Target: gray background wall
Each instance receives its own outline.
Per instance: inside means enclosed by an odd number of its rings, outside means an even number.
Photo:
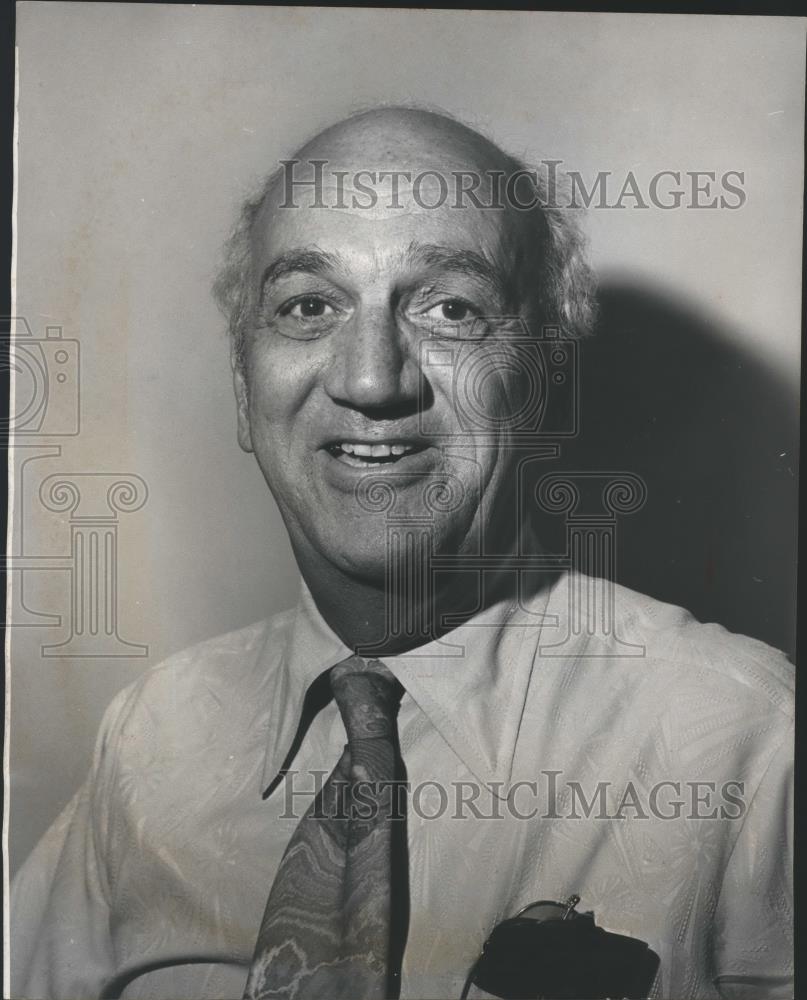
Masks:
[[[102,711],[117,690],[168,654],[205,637],[246,624],[292,602],[297,578],[278,516],[254,462],[236,448],[226,344],[208,291],[219,247],[242,195],[278,160],[317,128],[349,112],[382,101],[417,101],[445,108],[486,131],[515,154],[561,159],[589,179],[602,169],[649,179],[657,170],[745,170],[747,203],[740,211],[594,210],[587,216],[592,255],[603,281],[604,333],[584,362],[584,434],[566,460],[580,467],[627,467],[643,474],[651,487],[648,505],[622,533],[624,582],[792,650],[795,558],[795,422],[799,357],[804,22],[794,20],[602,15],[21,3],[17,9],[20,77],[17,309],[38,337],[57,323],[81,348],[81,433],[28,465],[16,499],[27,554],[60,555],[70,548],[68,516],[45,511],[36,496],[39,482],[51,472],[125,472],[142,476],[150,493],[142,510],[120,516],[120,635],[148,646],[147,658],[43,658],[41,646],[63,640],[66,628],[19,625],[11,630],[12,869],[83,778]],[[67,572],[29,570],[13,577],[28,610],[65,616],[69,599]]]

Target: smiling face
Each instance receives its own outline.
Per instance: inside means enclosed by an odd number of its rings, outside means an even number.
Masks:
[[[513,280],[519,248],[515,224],[504,210],[488,211],[472,206],[424,208],[402,189],[397,209],[382,198],[373,210],[314,206],[315,193],[302,188],[296,196],[297,208],[281,208],[282,192],[270,193],[254,224],[252,260],[256,316],[245,342],[243,365],[235,369],[239,441],[244,450],[253,451],[282,514],[303,573],[323,559],[356,578],[382,581],[386,562],[386,518],[430,520],[436,550],[453,553],[471,552],[494,519],[510,478],[507,418],[525,389],[516,363],[508,363],[513,324],[484,322],[483,317],[510,317],[522,311]],[[350,203],[350,178],[360,170],[438,171],[443,177],[460,170],[491,170],[490,153],[473,133],[448,133],[427,115],[397,112],[351,121],[324,134],[300,154],[300,160],[327,159],[324,202],[333,206],[338,200],[329,178],[344,170],[342,202]],[[423,183],[418,201],[430,205],[440,199]],[[483,412],[485,438],[468,434]]]

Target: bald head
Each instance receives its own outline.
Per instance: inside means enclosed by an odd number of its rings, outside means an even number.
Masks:
[[[485,136],[447,115],[422,109],[401,107],[382,107],[360,113],[329,126],[304,144],[295,156],[301,160],[324,156],[338,160],[352,160],[359,152],[369,161],[392,164],[399,170],[430,166],[436,170],[443,164],[467,169],[516,171],[520,166]]]
[[[529,315],[530,324],[554,324],[575,336],[585,330],[591,318],[591,278],[581,251],[583,242],[569,213],[548,206],[540,175],[516,160],[479,132],[445,114],[411,107],[381,107],[354,115],[320,131],[270,175],[258,197],[248,202],[227,249],[228,259],[214,290],[229,319],[236,360],[241,356],[244,332],[257,303],[256,275],[250,272],[257,239],[263,239],[290,209],[312,209],[322,220],[334,213],[357,215],[366,220],[388,219],[394,228],[396,218],[418,216],[427,229],[440,211],[450,224],[471,212],[483,242],[486,235],[507,267],[513,294]]]
[[[302,207],[381,214],[386,211],[421,213],[448,207],[455,211],[491,210],[505,217],[510,237],[533,242],[543,226],[539,212],[525,225],[524,215],[538,208],[537,177],[475,130],[443,114],[418,109],[391,107],[364,112],[339,122],[318,133],[286,161],[267,189],[264,205],[264,219],[278,209]]]

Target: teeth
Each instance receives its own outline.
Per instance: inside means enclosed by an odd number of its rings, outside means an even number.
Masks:
[[[399,456],[413,450],[415,446],[406,444],[373,444],[342,442],[338,446],[341,451],[347,454],[368,458],[389,457],[392,455]]]

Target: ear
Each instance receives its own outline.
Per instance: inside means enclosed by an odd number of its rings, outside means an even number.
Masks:
[[[233,373],[233,383],[237,409],[237,437],[240,447],[247,453],[253,452],[249,414],[249,407],[248,388],[242,366],[231,355],[231,361]]]

